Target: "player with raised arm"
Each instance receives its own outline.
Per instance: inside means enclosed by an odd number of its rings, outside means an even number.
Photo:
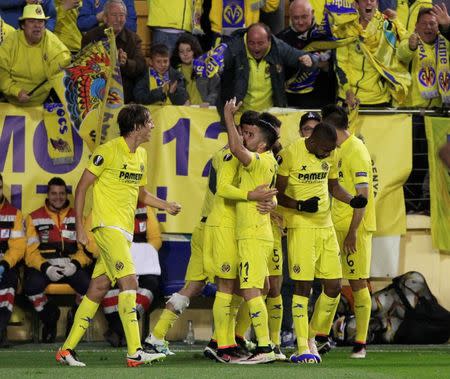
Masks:
[[[262,296],[262,292],[268,271],[267,260],[273,249],[273,237],[270,219],[270,214],[261,214],[258,210],[256,201],[243,201],[236,204],[236,236],[238,244],[239,270],[240,287],[242,295],[247,303],[258,342],[258,345],[253,355],[246,360],[238,362],[242,364],[254,364],[271,362],[275,360],[275,355],[270,344],[267,309]],[[248,190],[264,184],[271,188],[275,182],[277,170],[277,164],[271,150],[272,146],[278,138],[278,134],[272,124],[259,119],[257,125],[246,125],[242,130],[242,140],[234,124],[234,115],[241,104],[236,104],[236,97],[226,102],[224,110],[224,115],[230,149],[233,155],[240,161],[239,172],[239,189]]]

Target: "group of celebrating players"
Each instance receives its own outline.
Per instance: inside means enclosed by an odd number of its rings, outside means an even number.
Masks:
[[[56,356],[57,361],[72,366],[84,366],[74,352],[107,289],[117,281],[119,286],[119,313],[123,324],[128,347],[127,364],[132,367],[151,362],[172,354],[165,339],[166,334],[194,296],[198,295],[208,281],[217,283],[217,291],[213,307],[214,333],[205,350],[205,355],[222,363],[243,364],[259,364],[287,359],[280,349],[280,334],[283,305],[280,293],[283,261],[281,236],[287,234],[289,274],[294,283],[292,313],[298,350],[288,358],[292,363],[320,363],[321,359],[315,339],[327,338],[339,302],[342,277],[348,279],[353,292],[357,329],[352,358],[364,358],[366,354],[366,338],[372,302],[366,280],[369,276],[372,234],[375,229],[371,158],[363,142],[348,131],[348,116],[345,109],[335,105],[327,105],[322,111],[322,121],[316,113],[308,118],[315,121],[310,137],[297,139],[283,149],[279,142],[281,122],[272,114],[247,111],[241,115],[239,126],[235,125],[235,116],[240,106],[234,97],[225,104],[224,117],[229,144],[213,156],[201,217],[192,234],[191,256],[187,270],[185,287],[170,297],[156,325],[141,347],[135,309],[136,278],[128,246],[134,207],[137,200],[175,215],[182,209],[178,204],[159,199],[146,191],[146,152],[140,145],[148,140],[153,126],[148,109],[138,105],[128,105],[121,110],[118,119],[121,136],[97,148],[78,185],[75,196],[76,213],[82,213],[87,188],[93,184],[93,234],[100,250],[100,256],[89,289],[76,314],[71,332]],[[308,302],[314,277],[321,281],[322,291],[316,303],[312,317],[308,321]],[[252,324],[258,344],[252,350],[243,336]],[[77,219],[78,241],[87,243],[82,220]],[[134,175],[120,175],[124,162],[128,171]],[[105,204],[105,200],[113,205],[107,210],[95,204]],[[126,210],[117,211],[115,204],[125,204]]]

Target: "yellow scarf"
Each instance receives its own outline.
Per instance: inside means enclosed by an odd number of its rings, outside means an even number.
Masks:
[[[429,56],[424,46],[423,42],[419,40],[418,50],[421,60],[421,66],[417,73],[416,78],[421,95],[424,99],[432,99],[441,96],[443,103],[450,104],[450,86],[449,53],[446,40],[443,36],[439,34],[434,43],[434,56]]]
[[[411,77],[404,63],[399,60],[396,55],[396,48],[399,40],[407,36],[407,32],[400,22],[396,19],[392,21],[385,19],[381,12],[377,11],[365,29],[361,25],[357,19],[339,25],[332,25],[332,31],[336,38],[344,38],[348,41],[354,41],[358,40],[362,51],[373,66],[388,83],[388,89],[392,97],[400,104],[404,102],[411,82]]]

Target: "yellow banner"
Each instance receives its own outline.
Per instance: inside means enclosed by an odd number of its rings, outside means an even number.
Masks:
[[[206,185],[210,156],[226,144],[226,133],[220,124],[216,109],[173,106],[149,106],[156,126],[152,133],[151,141],[144,146],[148,149],[149,189],[160,197],[180,202],[183,207],[182,213],[174,218],[161,211],[156,211],[164,233],[191,233],[194,226],[199,220],[201,206]],[[42,205],[45,198],[45,185],[52,176],[61,176],[70,185],[75,187],[88,159],[89,150],[77,133],[73,133],[74,147],[74,163],[55,166],[49,157],[45,129],[42,120],[42,108],[18,108],[5,104],[0,104],[0,171],[4,176],[5,193],[9,197],[13,193],[13,203],[21,208],[25,214]],[[377,235],[397,235],[405,232],[405,215],[402,185],[408,176],[411,168],[411,117],[399,115],[387,116],[361,116],[358,120],[363,135],[374,162],[374,179],[378,230]],[[298,137],[298,125],[302,112],[277,109],[273,111],[283,120],[281,142],[285,146]],[[107,135],[117,135],[117,128],[113,128]]]
[[[428,156],[430,177],[431,229],[433,247],[450,253],[450,170],[444,166],[443,162],[438,157],[438,150],[450,140],[450,123],[448,118],[441,118],[425,117],[425,124],[428,147]]]

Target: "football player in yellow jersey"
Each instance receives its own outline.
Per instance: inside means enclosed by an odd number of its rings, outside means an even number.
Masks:
[[[348,131],[348,117],[344,108],[331,104],[322,108],[322,115],[324,122],[328,122],[336,128],[337,138],[337,143],[340,148],[338,165],[339,173],[338,179],[341,186],[352,195],[361,195],[368,199],[368,203],[365,208],[353,209],[348,205],[336,199],[332,201],[332,218],[340,248],[343,277],[349,280],[354,299],[354,308],[356,323],[356,334],[351,358],[365,358],[366,352],[366,340],[371,311],[371,297],[369,292],[367,280],[370,274],[372,235],[376,228],[371,157],[366,147],[362,141]]]
[[[235,235],[236,217],[235,207],[238,202],[257,201],[260,207],[264,205],[264,201],[271,201],[276,193],[275,189],[268,189],[265,185],[259,186],[250,191],[237,188],[239,162],[231,152],[227,145],[213,156],[211,170],[215,175],[216,180],[215,187],[215,195],[211,211],[206,222],[204,242],[204,253],[212,263],[212,268],[208,274],[217,283],[217,291],[213,309],[215,332],[217,340],[217,355],[212,349],[207,350],[209,358],[213,354],[215,359],[223,363],[233,363],[249,357],[238,347],[237,338],[241,339],[239,346],[246,344],[242,336],[235,336],[236,315],[243,298],[236,293],[240,287],[235,285],[238,274],[238,256],[236,239]],[[242,128],[256,124],[259,120],[257,112],[247,111],[242,114],[240,124]]]
[[[186,285],[181,290],[170,297],[161,315],[152,332],[145,340],[144,347],[150,350],[167,355],[173,355],[168,346],[165,336],[183,311],[189,306],[190,299],[201,294],[208,278],[214,280],[215,272],[213,258],[206,252],[211,248],[205,247],[204,238],[210,240],[216,251],[220,250],[219,243],[213,236],[204,236],[207,222],[211,225],[230,223],[230,217],[234,229],[234,202],[225,199],[239,200],[248,198],[261,201],[273,195],[273,191],[269,191],[263,188],[257,188],[253,191],[244,192],[233,186],[232,182],[237,170],[236,159],[231,154],[228,148],[224,148],[214,154],[208,179],[208,183],[204,198],[201,214],[201,219],[193,231],[191,241],[191,254],[185,277]],[[221,361],[216,352],[217,345],[214,339],[219,338],[220,323],[215,322],[215,332],[216,336],[205,349],[205,355],[213,359],[217,359],[222,362],[226,362],[226,358]],[[227,273],[233,272],[232,265],[225,262],[217,266]],[[229,248],[235,243],[234,232],[232,238],[220,245]],[[234,330],[225,335],[227,339],[234,338]],[[245,112],[240,119],[245,123],[247,118]],[[218,292],[220,293],[221,288],[219,283]],[[230,216],[230,206],[233,210]],[[236,266],[233,271],[238,271]],[[227,209],[223,209],[225,205]],[[217,298],[221,298],[220,294]]]
[[[152,332],[146,338],[144,342],[144,347],[157,353],[162,353],[166,355],[175,355],[169,348],[168,343],[165,339],[168,332],[175,322],[183,312],[190,305],[190,299],[200,295],[205,287],[207,276],[204,267],[209,265],[204,260],[204,255],[203,244],[205,223],[210,212],[214,196],[210,185],[212,178],[210,173],[208,180],[208,186],[205,193],[201,213],[201,219],[194,228],[191,238],[191,253],[185,276],[185,286],[179,291],[171,295]]]
[[[76,226],[77,240],[86,247],[88,241],[82,218],[87,190],[92,185],[93,189],[92,224],[94,237],[100,252],[100,257],[97,261],[87,293],[84,297],[76,313],[72,328],[65,342],[56,355],[57,362],[71,366],[86,366],[76,358],[74,350],[93,318],[103,298],[116,280],[120,290],[118,303],[119,313],[123,326],[127,343],[127,364],[130,368],[164,358],[164,354],[152,354],[142,349],[136,315],[136,298],[137,282],[134,265],[130,251],[134,228],[134,212],[138,199],[146,205],[166,210],[171,215],[177,215],[181,209],[180,205],[160,199],[145,189],[147,157],[146,150],[139,145],[149,141],[151,131],[154,127],[149,110],[143,106],[134,104],[123,107],[118,116],[120,136],[96,148],[77,186],[75,194]]]
[[[315,336],[318,330],[329,330],[339,301],[341,272],[338,243],[331,219],[329,192],[338,199],[356,208],[364,207],[368,200],[361,196],[353,197],[338,184],[336,151],[335,153],[337,136],[334,127],[325,123],[319,123],[314,129],[310,137],[306,139],[300,138],[279,153],[278,162],[280,166],[277,180],[278,198],[279,204],[287,208],[285,214],[288,231],[288,253],[289,273],[294,282],[294,292],[292,304],[292,310],[297,341],[298,351],[291,356],[291,361],[297,363],[317,363],[321,361],[315,342]],[[314,276],[323,280],[323,290],[316,303],[310,326],[308,332],[308,300]]]
[[[267,309],[262,296],[265,280],[268,273],[267,259],[273,248],[273,237],[269,214],[262,214],[258,211],[256,201],[246,201],[236,203],[236,236],[238,244],[239,270],[240,287],[242,295],[248,306],[252,322],[258,342],[258,346],[253,355],[239,364],[254,364],[271,362],[275,360],[275,355],[271,346],[269,337]],[[226,102],[224,110],[224,115],[230,149],[233,154],[241,163],[239,170],[240,183],[238,187],[242,190],[248,190],[264,184],[272,188],[276,178],[277,164],[271,150],[272,146],[279,137],[273,125],[263,120],[258,120],[257,125],[245,125],[242,130],[242,140],[235,127],[234,122],[234,114],[241,104],[236,105],[236,97]]]
[[[268,257],[268,275],[269,287],[266,299],[266,303],[268,315],[268,321],[270,337],[277,360],[283,361],[287,358],[282,352],[280,348],[281,343],[280,339],[281,327],[283,316],[283,302],[281,294],[281,288],[283,280],[283,268],[282,237],[284,226],[283,214],[281,212],[281,208],[270,212],[272,229],[274,240],[273,248]],[[275,116],[267,112],[261,112],[260,119],[273,125],[279,136],[282,122]],[[278,139],[272,147],[272,151],[275,157],[281,151],[282,146]]]

